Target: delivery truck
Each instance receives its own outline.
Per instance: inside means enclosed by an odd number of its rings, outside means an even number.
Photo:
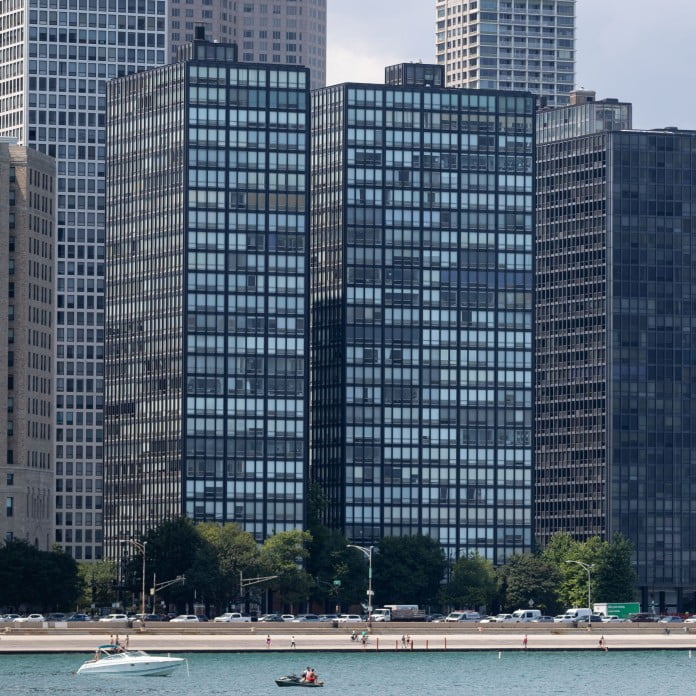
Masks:
[[[605,617],[612,616],[616,616],[623,619],[627,619],[633,614],[641,613],[640,603],[636,602],[625,602],[623,603],[593,603],[593,612],[598,615]]]

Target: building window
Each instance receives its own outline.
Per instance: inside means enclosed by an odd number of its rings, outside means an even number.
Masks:
[[[8,472],[6,476],[6,485],[11,487],[14,483],[14,473],[12,472]]]
[[[9,496],[6,499],[6,516],[8,517],[12,517],[13,515],[13,497]]]

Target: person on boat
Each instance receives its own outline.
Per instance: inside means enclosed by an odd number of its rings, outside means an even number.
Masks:
[[[302,673],[301,677],[302,681],[306,681],[308,680],[308,676],[311,671],[311,668],[308,666]]]
[[[317,680],[317,676],[315,670],[312,668],[308,668],[308,673],[306,679],[307,683],[313,683]]]

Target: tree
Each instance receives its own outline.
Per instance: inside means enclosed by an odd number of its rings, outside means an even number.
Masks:
[[[604,543],[597,554],[596,567],[593,573],[593,595],[599,602],[626,602],[634,599],[636,592],[637,576],[632,564],[633,550],[631,542],[617,532],[610,543]]]
[[[281,602],[291,607],[308,598],[311,579],[309,575],[301,566],[308,555],[307,546],[313,539],[308,531],[291,530],[278,533],[266,539],[260,550],[260,566],[264,575],[274,575],[279,576],[270,582],[271,588],[279,593]]]
[[[115,562],[101,560],[97,561],[78,563],[78,573],[82,582],[83,591],[78,601],[81,608],[91,607],[93,603],[96,608],[106,606],[110,607],[116,599],[115,587],[117,576]]]
[[[509,611],[530,606],[541,609],[543,613],[555,613],[560,610],[557,592],[562,576],[557,566],[549,562],[539,555],[526,554],[512,556],[500,570],[499,574],[502,582],[503,590],[503,606]]]
[[[498,592],[496,572],[492,563],[477,553],[471,553],[459,558],[454,565],[451,580],[443,592],[443,596],[448,604],[461,608],[470,608],[475,609],[492,606],[496,600]]]
[[[373,556],[374,583],[373,587],[377,601],[373,606],[389,603],[419,604],[426,607],[438,603],[438,596],[446,566],[445,556],[439,543],[430,537],[419,535],[396,537],[384,537],[379,543]]]
[[[199,523],[196,528],[198,532],[207,543],[216,556],[216,567],[214,571],[214,581],[211,585],[211,599],[217,608],[226,608],[230,603],[242,601],[242,592],[240,586],[240,572],[245,576],[258,575],[259,557],[259,549],[253,536],[236,523],[230,523],[222,525],[215,523]]]

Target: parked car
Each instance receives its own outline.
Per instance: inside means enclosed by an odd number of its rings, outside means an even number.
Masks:
[[[674,623],[679,624],[684,622],[679,616],[670,615],[668,616],[664,616],[659,619],[658,623]]]
[[[545,615],[544,615],[532,620],[533,623],[554,623],[554,617]]]
[[[46,621],[46,618],[41,614],[29,614],[28,616],[15,618],[12,622],[18,624],[25,623],[41,623]]]
[[[213,622],[251,622],[251,617],[242,614],[238,612],[226,612],[221,615],[214,618]]]
[[[108,622],[121,623],[126,624],[129,619],[127,614],[121,613],[114,613],[100,618],[98,622]]]
[[[471,611],[455,611],[457,612],[452,612],[446,617],[445,622],[477,622],[481,620],[481,616],[479,612]]]
[[[198,623],[200,618],[196,615],[179,615],[169,621],[172,623]]]
[[[362,622],[363,618],[359,615],[355,614],[340,614],[337,620],[339,624],[349,623],[353,623]]]
[[[57,612],[53,612],[46,615],[46,621],[52,621],[56,622],[65,621],[66,616],[65,613]]]

